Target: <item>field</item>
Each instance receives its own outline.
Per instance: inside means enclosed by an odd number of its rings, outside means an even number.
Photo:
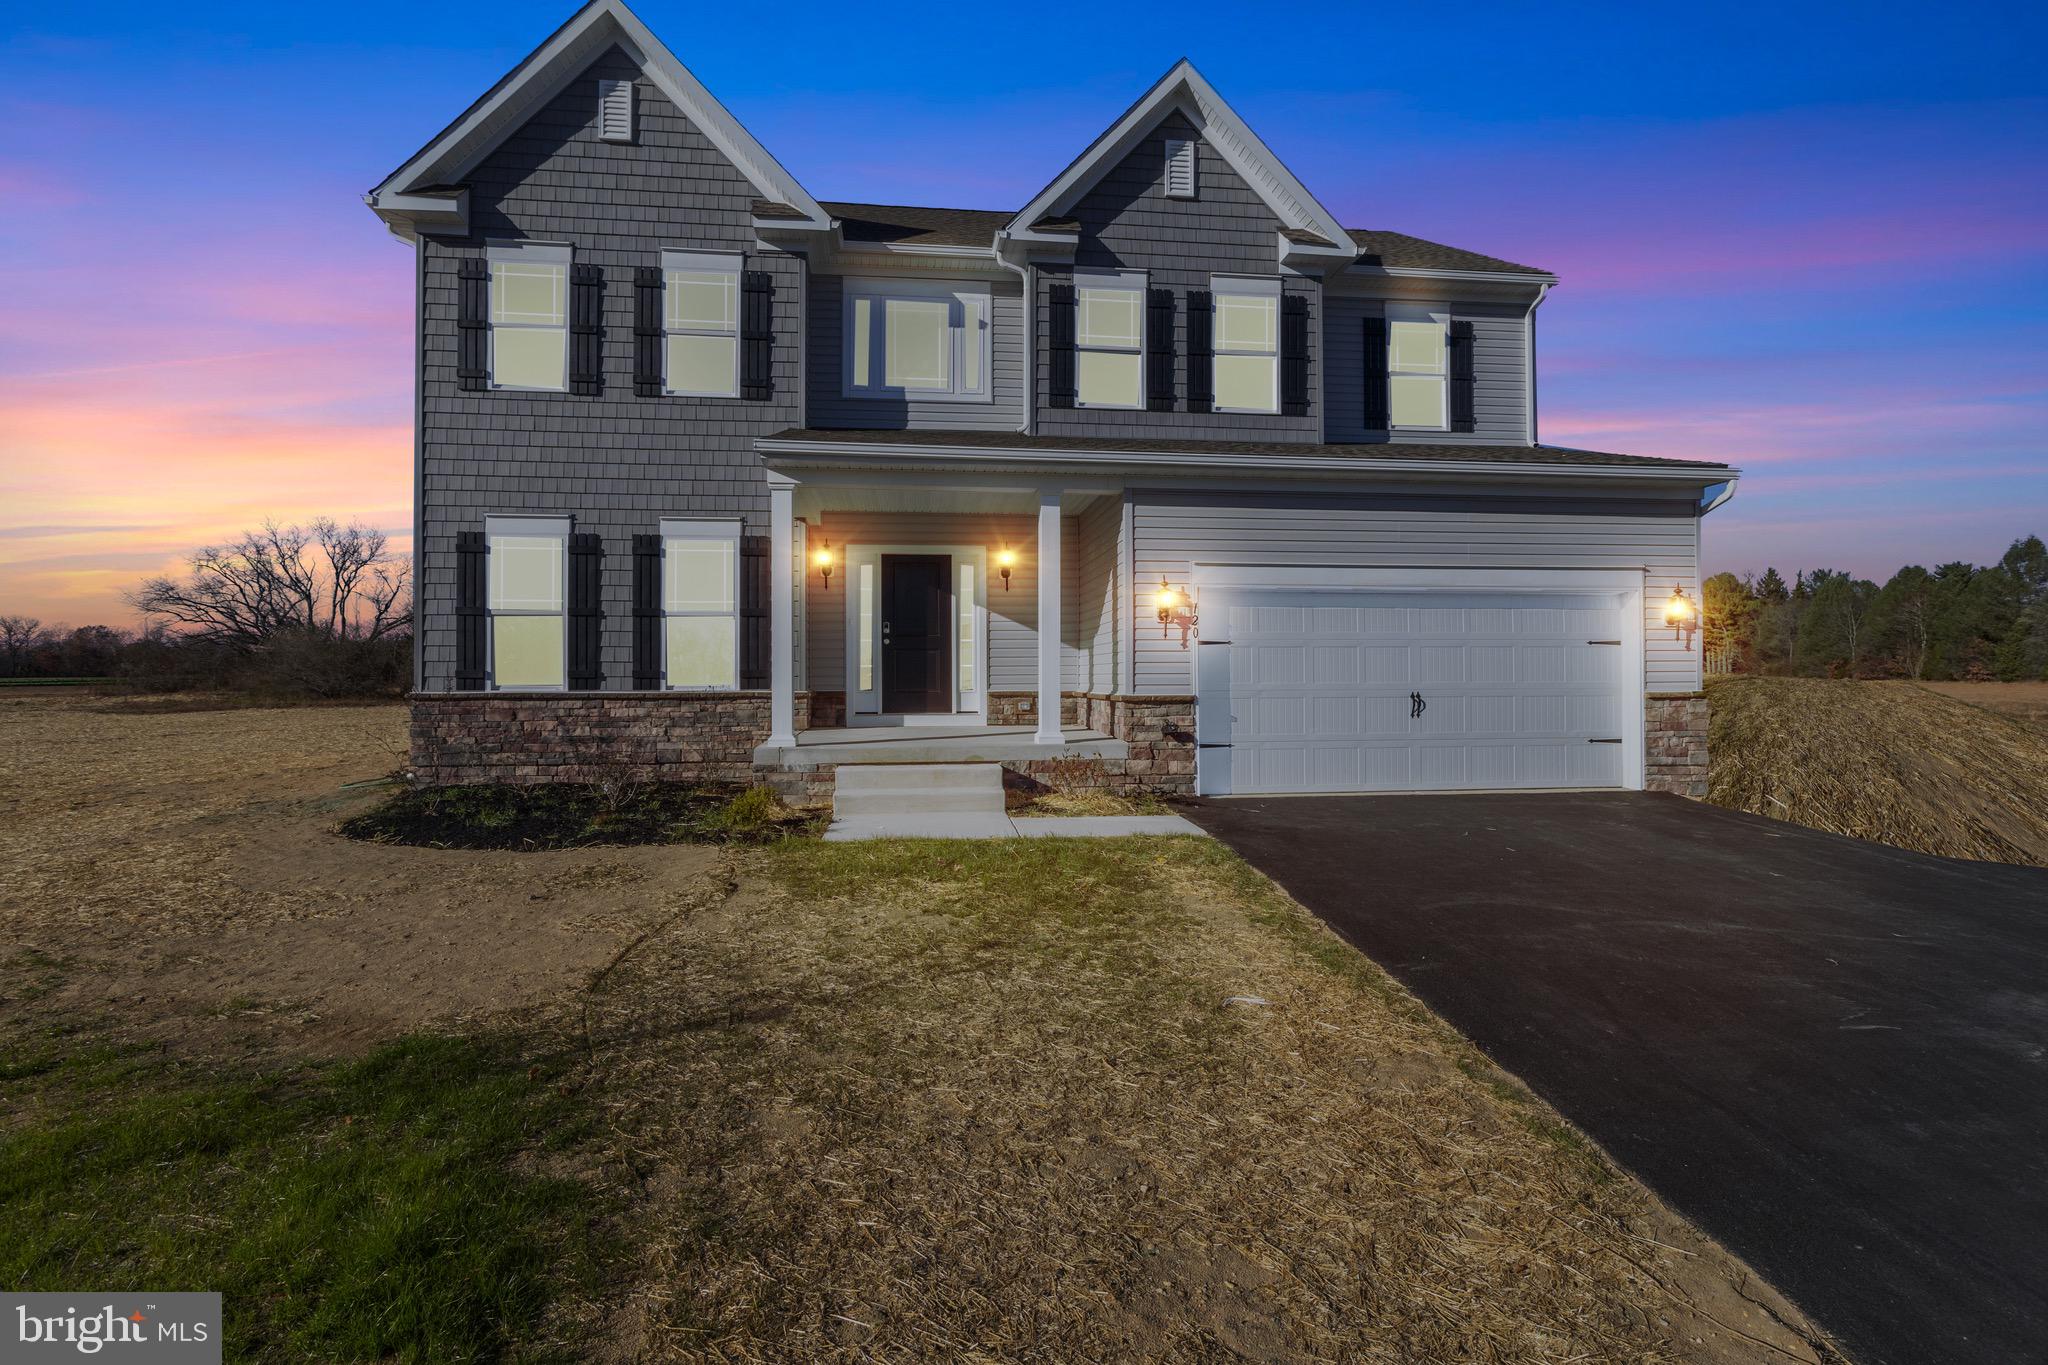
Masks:
[[[2048,866],[2048,728],[2030,718],[2031,708],[2048,701],[2048,684],[1928,684],[1771,678],[1733,678],[1711,682],[1710,800],[1719,805],[1941,856]]]
[[[1245,865],[1205,840],[586,848],[536,854],[352,844],[333,827],[386,796],[404,732],[397,707],[156,711],[74,693],[0,696],[0,1280],[26,1288],[124,1284],[225,1290],[231,1359],[575,1357],[720,1361],[1816,1361],[1836,1358],[1793,1308],[1657,1203],[1560,1120]]]

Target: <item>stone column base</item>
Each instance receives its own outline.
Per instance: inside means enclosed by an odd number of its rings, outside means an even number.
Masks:
[[[1709,704],[1704,692],[1648,693],[1645,703],[1645,789],[1701,799],[1707,796]]]

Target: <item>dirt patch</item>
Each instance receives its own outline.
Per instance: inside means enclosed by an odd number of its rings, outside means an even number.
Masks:
[[[2048,866],[2048,731],[1914,683],[1735,677],[1711,682],[1710,802],[1823,830],[1949,857]]]
[[[2030,682],[1924,682],[1916,685],[1932,692],[2048,729],[2048,681]]]
[[[680,893],[703,882],[716,860],[714,850],[679,847],[503,855],[368,845],[339,838],[334,824],[389,793],[375,781],[402,759],[405,712],[395,707],[108,714],[85,703],[50,696],[0,699],[4,791],[0,791],[0,861],[11,870],[0,893],[0,963],[36,964],[37,971],[0,975],[0,1027],[48,1014],[98,1016],[125,1038],[167,1038],[219,1052],[293,1051],[320,1056],[351,1052],[427,1022],[524,1009],[572,991]]]

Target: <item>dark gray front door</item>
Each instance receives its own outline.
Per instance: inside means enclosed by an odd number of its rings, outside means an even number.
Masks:
[[[950,556],[939,555],[885,555],[881,557],[882,591],[881,651],[882,657],[882,710],[897,713],[946,713],[954,710],[950,682],[952,600]]]

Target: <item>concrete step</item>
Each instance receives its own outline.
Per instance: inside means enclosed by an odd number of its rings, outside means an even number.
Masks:
[[[1002,769],[995,764],[840,765],[835,772],[834,817],[863,816],[876,817],[950,814],[1001,814],[1004,808]]]

